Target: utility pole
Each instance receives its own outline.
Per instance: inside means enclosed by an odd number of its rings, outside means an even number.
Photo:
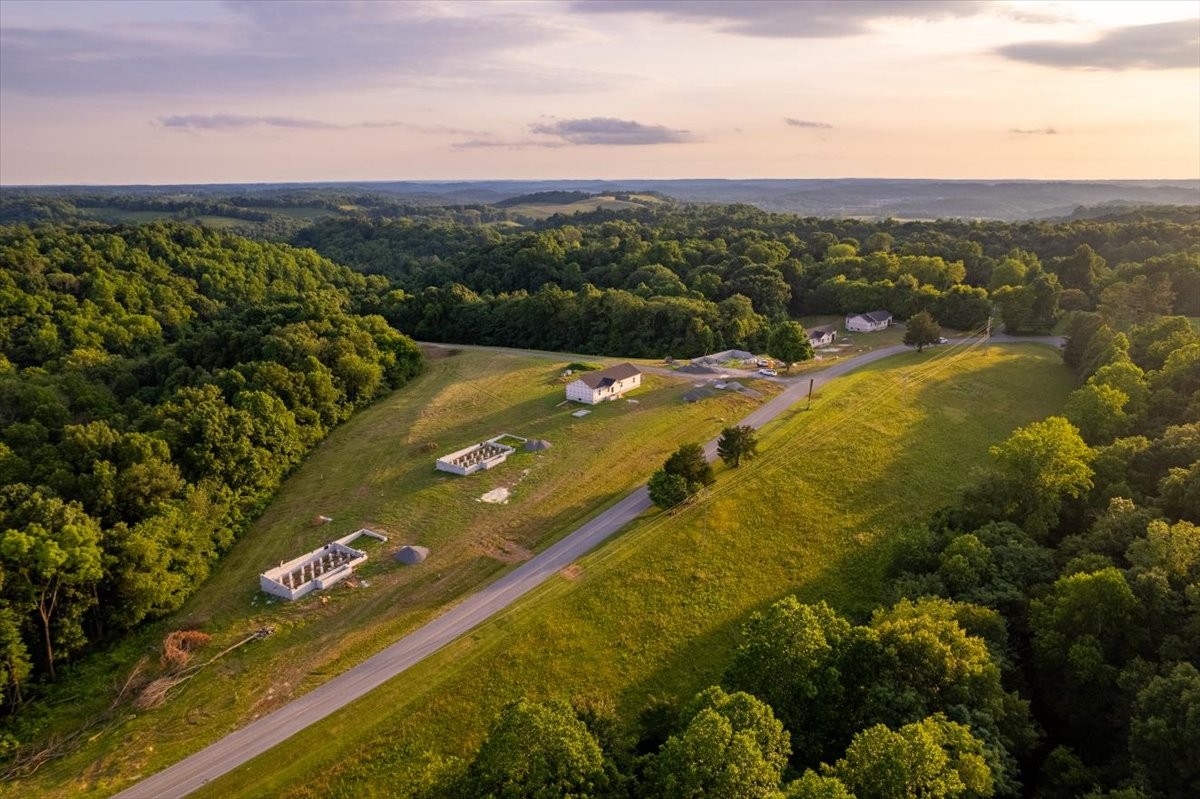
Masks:
[[[814,379],[810,377],[810,383],[808,391],[807,400],[807,405],[806,410],[811,410],[811,402],[814,384]]]
[[[985,335],[985,340],[989,340],[991,335],[992,317],[990,312],[988,317]]]

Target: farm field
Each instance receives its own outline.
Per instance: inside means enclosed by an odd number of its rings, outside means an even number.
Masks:
[[[469,756],[502,705],[517,698],[584,697],[615,703],[621,721],[628,724],[652,697],[679,700],[717,679],[731,655],[738,628],[752,612],[791,592],[806,600],[823,599],[860,620],[881,596],[894,532],[942,504],[987,457],[987,446],[1006,437],[1013,427],[1058,411],[1073,381],[1052,349],[1026,345],[985,347],[946,361],[937,349],[889,358],[837,381],[818,396],[813,412],[791,415],[764,430],[762,458],[737,472],[721,471],[711,497],[673,516],[650,515],[496,618],[359,701],[196,794],[207,797],[338,797],[407,796],[450,758]]]
[[[446,606],[558,538],[644,480],[679,443],[697,437],[713,437],[724,424],[745,416],[760,403],[737,395],[724,395],[690,406],[679,399],[690,383],[650,374],[628,400],[598,405],[583,419],[572,417],[578,405],[563,405],[562,361],[496,352],[464,352],[451,356],[432,357],[426,373],[333,432],[286,482],[261,518],[224,558],[214,574],[176,616],[148,628],[106,656],[76,668],[76,684],[89,687],[87,699],[56,713],[54,731],[67,733],[110,704],[120,683],[144,654],[155,660],[164,634],[173,629],[198,628],[214,636],[204,658],[266,625],[276,630],[270,638],[242,648],[198,674],[177,697],[161,708],[139,714],[25,781],[3,785],[0,794],[107,795],[134,776],[165,766],[373,654]],[[388,543],[359,542],[371,555],[354,582],[290,603],[270,599],[257,590],[260,571],[363,526],[387,533]],[[435,457],[502,433],[547,439],[553,448],[539,453],[517,452],[497,468],[465,477],[434,471]],[[431,548],[430,560],[416,569],[395,564],[390,553],[408,543]],[[511,491],[507,504],[486,504],[478,498],[500,487]],[[779,388],[764,382],[755,386],[770,396]],[[317,515],[333,516],[333,523],[317,526]]]
[[[637,208],[662,201],[648,195],[634,195],[638,202],[617,199],[612,196],[598,196],[570,203],[526,203],[510,206],[505,209],[516,215],[542,219],[558,214],[568,215],[599,210],[621,210]]]

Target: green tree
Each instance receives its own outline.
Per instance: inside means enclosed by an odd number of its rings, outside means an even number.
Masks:
[[[694,493],[703,487],[712,485],[715,481],[712,468],[705,455],[703,447],[697,443],[684,443],[667,460],[664,464],[663,469],[666,473],[676,475],[683,478],[687,482],[689,493]]]
[[[934,716],[902,727],[894,731],[883,725],[873,726],[857,734],[843,757],[833,767],[825,766],[824,771],[844,784],[854,796],[878,799],[979,799],[992,796],[994,792],[991,772],[984,757],[982,742],[971,734],[969,727],[947,720],[942,716]]]
[[[786,369],[790,370],[792,364],[811,359],[813,355],[813,349],[803,326],[796,322],[789,321],[780,323],[772,331],[768,340],[767,352],[771,357],[784,363]]]
[[[770,705],[793,735],[793,744],[800,763],[811,763],[846,746],[847,737],[865,719],[865,688],[876,680],[883,659],[875,632],[851,625],[824,602],[813,605],[802,604],[794,597],[787,597],[751,617],[742,630],[742,641],[723,681],[730,689],[751,693]]]
[[[903,340],[904,344],[916,347],[918,352],[922,351],[924,346],[937,343],[941,336],[941,329],[937,322],[928,311],[921,311],[908,319]]]
[[[662,799],[699,799],[712,796],[733,799],[763,799],[780,797],[779,783],[790,752],[789,736],[768,705],[746,693],[726,694],[721,688],[713,687],[699,694],[684,712],[686,726],[682,732],[667,739],[648,767],[647,795]]]
[[[686,501],[691,495],[688,482],[684,477],[661,469],[655,471],[650,478],[648,485],[649,496],[656,505],[664,509],[670,509]]]
[[[67,503],[20,484],[0,490],[0,559],[6,572],[5,589],[15,609],[35,616],[41,629],[45,666],[52,679],[55,674],[55,663],[60,654],[68,654],[82,647],[86,641],[81,622],[83,614],[94,602],[92,589],[103,577],[100,527],[96,520],[86,514],[77,503]]]
[[[1108,385],[1090,383],[1071,392],[1064,409],[1064,415],[1078,428],[1083,439],[1091,445],[1107,444],[1128,430],[1131,421],[1125,409],[1129,401],[1128,395],[1118,389]]]
[[[1057,520],[1059,510],[1065,498],[1077,498],[1091,489],[1093,472],[1090,466],[1093,453],[1070,422],[1062,417],[1053,416],[1018,429],[1003,443],[990,449],[1001,481],[1000,490],[1006,513],[1036,536],[1046,534]]]
[[[602,794],[605,780],[603,752],[595,739],[566,703],[553,701],[542,704],[521,700],[505,707],[461,779],[458,794],[464,799],[586,799]]]
[[[1117,682],[1121,667],[1136,654],[1142,636],[1143,607],[1121,571],[1111,567],[1092,573],[1078,573],[1060,578],[1046,595],[1032,601],[1030,621],[1033,635],[1033,648],[1042,692],[1055,711],[1096,748],[1113,744],[1111,738],[1095,735],[1096,731],[1112,729],[1115,710],[1114,697],[1119,695]]]
[[[726,464],[732,467],[738,467],[743,459],[748,461],[756,457],[758,443],[754,428],[747,425],[724,427],[718,442],[718,454]]]
[[[1155,794],[1173,799],[1200,796],[1200,672],[1191,663],[1178,663],[1168,674],[1154,677],[1138,694],[1133,706],[1129,740],[1129,748],[1135,774]]]

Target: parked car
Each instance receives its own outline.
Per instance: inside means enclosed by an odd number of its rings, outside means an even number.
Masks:
[[[769,376],[777,376],[777,370],[770,368],[761,368],[757,371],[760,375]]]
[[[758,359],[756,362],[756,366],[761,367],[770,367],[771,365],[769,361],[762,359]]]
[[[949,343],[949,339],[945,337],[939,337],[937,341],[938,344],[947,344]]]

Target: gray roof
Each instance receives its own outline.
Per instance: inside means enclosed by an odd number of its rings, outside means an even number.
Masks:
[[[641,374],[640,370],[631,363],[626,362],[609,367],[604,370],[580,373],[578,379],[582,381],[590,388],[595,389],[604,387],[625,379]]]
[[[820,337],[837,331],[837,327],[831,324],[829,325],[825,325],[812,328],[808,330],[808,334],[809,338]]]
[[[395,553],[395,559],[406,565],[413,565],[421,563],[426,560],[429,554],[429,549],[425,547],[408,545],[401,548]]]
[[[859,316],[876,323],[888,321],[892,319],[892,315],[890,312],[883,310],[879,310],[875,311],[867,312],[856,314],[851,314],[848,316]]]

